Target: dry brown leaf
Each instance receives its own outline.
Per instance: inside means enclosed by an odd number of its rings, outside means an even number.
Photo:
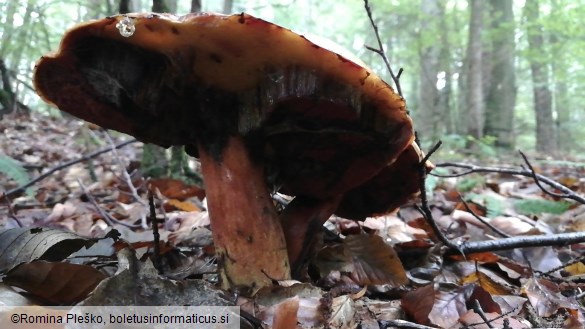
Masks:
[[[378,285],[386,284],[394,286],[404,285],[408,282],[408,278],[400,260],[394,249],[389,245],[379,236],[362,234],[348,236],[344,241],[344,245],[352,259],[354,268],[351,274],[352,279],[358,284],[371,285],[371,284]]]
[[[8,272],[4,280],[6,284],[18,287],[33,295],[53,303],[64,304],[71,304],[82,300],[107,276],[91,266],[74,264],[62,262],[58,263],[51,263],[43,261],[34,261],[34,262],[22,264]]]
[[[515,236],[525,234],[535,227],[517,217],[507,216],[497,216],[490,220],[490,224],[499,229],[505,233],[511,236]]]
[[[481,271],[476,271],[467,276],[462,278],[459,282],[463,285],[466,284],[477,283],[481,287],[491,294],[498,295],[507,295],[512,294],[513,290],[509,285],[504,285],[503,282],[496,282],[498,281],[502,281],[501,279],[497,281],[493,279],[487,274],[480,270]]]
[[[329,325],[333,328],[343,328],[345,329],[356,328],[358,324],[355,320],[356,311],[353,299],[350,295],[345,295],[334,298],[331,305],[331,316],[329,320]]]
[[[19,264],[29,262],[36,259],[41,259],[51,261],[58,261],[62,260],[83,247],[88,247],[94,244],[95,240],[83,238],[75,234],[59,230],[39,228],[15,228],[6,230],[0,231],[0,272],[5,272]]]
[[[581,263],[583,262],[578,262],[573,264],[572,264],[565,267],[564,270],[568,272],[571,275],[580,275],[585,274],[585,264]]]
[[[435,302],[435,291],[434,286],[432,283],[407,293],[402,297],[401,302],[403,308],[407,315],[414,320],[415,323],[426,325],[430,324],[429,316]]]
[[[165,202],[164,206],[166,211],[172,211],[177,210],[189,212],[194,212],[201,211],[201,210],[198,206],[193,203],[186,201],[180,201],[177,199],[170,199]]]
[[[194,185],[189,185],[181,180],[169,178],[161,178],[159,179],[152,179],[148,182],[151,186],[159,190],[161,194],[170,199],[177,199],[183,201],[191,197],[196,197],[202,200],[205,198],[205,190],[202,189]]]
[[[275,310],[274,311],[272,327],[274,329],[288,329],[297,328],[297,314],[299,307],[299,297],[293,297],[289,298],[274,306]]]
[[[579,310],[580,306],[572,298],[562,295],[557,284],[541,278],[530,278],[522,285],[522,291],[528,298],[531,304],[536,311],[538,316],[543,317],[549,317],[555,313],[561,308]]]

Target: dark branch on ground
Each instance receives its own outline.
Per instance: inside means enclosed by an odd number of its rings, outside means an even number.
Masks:
[[[421,180],[421,206],[419,209],[428,223],[429,223],[438,239],[449,248],[446,254],[460,254],[465,255],[474,253],[489,252],[508,250],[519,248],[553,246],[565,246],[573,244],[585,242],[585,232],[566,233],[549,235],[529,236],[521,236],[485,241],[469,241],[454,243],[446,238],[432,217],[432,214],[428,204],[425,186],[425,176]],[[492,167],[485,167],[468,164],[456,163],[441,163],[434,165],[437,167],[452,167],[466,169],[468,170],[463,174],[475,173],[484,173],[486,172],[519,175],[532,178],[536,181],[544,183],[563,192],[563,194],[554,194],[557,196],[576,201],[585,205],[585,197],[578,194],[561,184],[545,176],[536,173],[525,157],[525,160],[530,170]],[[455,177],[452,175],[441,175],[433,174],[438,177]],[[421,163],[421,168],[424,168],[424,163]],[[461,174],[456,174],[457,177],[463,175]],[[538,186],[542,188],[540,184]]]
[[[495,227],[485,220],[479,216],[469,207],[468,203],[464,200],[463,196],[459,195],[460,199],[464,206],[467,212],[469,212],[475,218],[483,224],[490,228],[493,231],[502,237],[506,238],[510,238],[510,235],[507,234],[499,229]]]
[[[28,188],[50,176],[56,172],[81,162],[83,162],[96,157],[104,153],[110,152],[115,149],[118,149],[138,141],[136,139],[132,139],[116,145],[113,147],[109,147],[95,151],[80,158],[63,163],[57,166],[52,168],[44,173],[33,179],[25,184],[5,192],[1,197],[3,198],[12,196],[16,194],[24,192]]]
[[[533,178],[534,180],[545,184],[562,192],[562,194],[555,194],[559,197],[573,200],[582,204],[585,204],[585,197],[576,193],[567,187],[545,176],[534,172],[533,170],[499,167],[479,166],[465,163],[449,162],[444,162],[435,164],[436,167],[466,169],[466,171],[448,175],[443,175],[431,173],[431,175],[444,178],[464,176],[473,173],[495,173],[516,175]]]

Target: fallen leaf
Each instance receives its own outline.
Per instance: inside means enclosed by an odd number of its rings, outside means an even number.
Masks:
[[[22,263],[26,263],[36,259],[40,259],[50,261],[60,261],[66,258],[83,247],[89,247],[95,243],[95,240],[84,238],[72,233],[53,229],[37,228],[15,228],[1,231],[0,232],[0,272],[5,272]]]
[[[71,304],[83,300],[97,285],[101,281],[107,276],[91,266],[74,264],[63,262],[53,263],[42,261],[33,261],[33,262],[21,264],[8,272],[5,277],[4,282],[9,285],[18,287],[33,295],[53,303],[62,304]]]
[[[378,285],[387,284],[393,286],[403,285],[408,283],[408,278],[400,260],[394,249],[383,240],[380,236],[363,234],[359,235],[351,235],[346,238],[343,243],[352,258],[354,269],[351,275],[352,279],[358,284],[371,285]]]

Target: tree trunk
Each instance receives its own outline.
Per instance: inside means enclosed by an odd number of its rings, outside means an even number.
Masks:
[[[569,90],[567,82],[569,74],[568,63],[570,63],[563,41],[556,32],[550,35],[550,44],[552,51],[552,68],[554,84],[554,109],[557,115],[556,123],[557,139],[559,150],[565,151],[569,151],[574,143],[571,131],[571,99],[569,95]],[[564,19],[559,12],[562,10],[561,5],[557,0],[552,0],[552,15],[555,23],[560,22]]]
[[[202,7],[201,4],[201,0],[192,0],[191,3],[191,7],[190,12],[195,13],[201,12]]]
[[[448,134],[455,134],[457,122],[456,109],[452,104],[453,80],[453,61],[451,57],[451,44],[449,40],[449,28],[447,20],[445,4],[441,4],[440,11],[441,9],[441,18],[439,24],[441,49],[439,54],[440,68],[444,74],[444,85],[439,85],[438,92],[438,112],[442,114],[442,121],[444,121],[444,132]]]
[[[120,0],[119,5],[119,10],[118,10],[120,14],[125,14],[131,12],[130,0]]]
[[[231,13],[233,9],[233,0],[224,0],[223,11],[224,14],[231,14]]]
[[[484,4],[483,0],[469,0],[470,13],[469,34],[469,38],[467,51],[467,55],[469,63],[469,68],[467,78],[468,91],[467,102],[467,122],[468,134],[477,139],[483,138],[483,126],[484,122],[483,103],[482,44],[482,37],[481,33],[483,25],[483,20],[482,13]]]
[[[492,42],[490,81],[490,86],[487,91],[485,133],[487,135],[496,137],[496,145],[504,148],[511,149],[514,145],[514,112],[516,100],[516,89],[514,55],[515,46],[514,35],[515,31],[512,4],[512,0],[491,0],[492,7],[491,16],[492,22],[491,26]]]
[[[534,54],[529,57],[533,86],[534,108],[536,119],[536,147],[537,151],[545,153],[554,153],[557,146],[553,116],[552,101],[552,94],[549,87],[550,79],[550,75],[548,63],[542,57],[542,53],[545,48],[543,33],[543,28],[539,20],[539,2],[535,0],[526,1],[524,9],[527,20],[527,31],[528,43],[531,50],[539,54]]]
[[[436,21],[440,13],[438,0],[423,0],[421,3],[421,30],[419,42],[420,46],[419,53],[420,73],[419,77],[418,100],[418,105],[414,114],[418,129],[422,137],[431,140],[436,140],[439,136],[439,125],[442,121],[437,112],[438,99],[437,80],[440,50],[438,45],[435,42],[429,43],[428,33],[435,33],[437,26]]]

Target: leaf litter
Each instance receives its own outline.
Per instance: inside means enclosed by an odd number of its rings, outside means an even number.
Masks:
[[[0,286],[0,305],[128,305],[132,304],[191,305],[210,302],[219,305],[238,305],[253,317],[248,322],[283,328],[355,328],[386,327],[412,322],[422,325],[455,328],[470,326],[477,328],[497,327],[526,328],[540,325],[574,327],[585,326],[583,315],[585,262],[582,244],[557,247],[539,247],[466,255],[446,254],[414,204],[406,204],[398,212],[360,222],[333,217],[326,223],[327,233],[302,282],[292,282],[261,290],[254,298],[230,294],[217,289],[216,263],[208,216],[204,207],[205,190],[174,178],[164,178],[149,181],[155,187],[160,239],[159,247],[163,275],[152,263],[154,246],[146,202],[146,179],[139,171],[140,145],[134,143],[119,150],[125,168],[109,153],[57,171],[37,182],[28,191],[0,199],[0,270],[3,274]],[[543,192],[530,177],[506,174],[487,173],[450,178],[432,177],[431,211],[439,226],[452,241],[474,241],[500,238],[491,226],[510,236],[522,236],[581,231],[585,228],[585,205],[553,197]],[[21,168],[0,170],[0,192],[9,191],[23,184],[23,170],[30,180],[65,162],[107,146],[100,130],[74,120],[32,114],[28,117],[0,121],[2,156],[12,158]],[[549,177],[582,195],[585,191],[585,164],[537,164],[538,173]],[[132,197],[121,174],[127,169],[142,201]],[[123,142],[128,137],[115,135],[115,143]]]

